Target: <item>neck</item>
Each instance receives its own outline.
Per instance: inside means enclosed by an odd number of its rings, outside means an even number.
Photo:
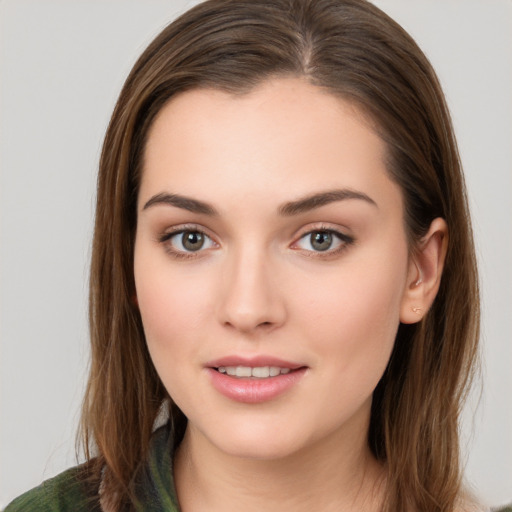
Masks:
[[[199,432],[189,425],[176,457],[174,466],[175,482],[182,512],[241,510],[249,512],[264,510],[278,510],[282,512],[297,512],[319,510],[323,512],[338,511],[373,512],[381,508],[384,489],[384,468],[374,458],[368,449],[365,429],[361,429],[356,436],[346,436],[339,432],[325,438],[318,442],[285,457],[270,460],[240,458],[220,451]]]

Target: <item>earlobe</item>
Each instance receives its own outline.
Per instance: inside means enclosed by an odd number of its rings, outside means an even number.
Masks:
[[[443,271],[448,243],[448,228],[445,220],[441,218],[436,218],[432,222],[427,233],[422,239],[410,259],[407,280],[402,301],[400,319],[401,323],[415,323],[421,320],[429,310],[438,292]]]

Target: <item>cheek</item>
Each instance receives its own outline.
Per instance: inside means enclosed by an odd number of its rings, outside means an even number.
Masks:
[[[144,249],[136,247],[134,266],[137,298],[147,344],[150,355],[158,374],[169,391],[173,387],[173,383],[180,375],[184,368],[183,361],[193,361],[191,356],[197,349],[198,331],[204,331],[209,309],[208,296],[203,286],[192,276],[187,276],[186,272],[173,272],[166,256],[156,257],[151,253],[149,258]]]
[[[140,243],[135,245],[134,269],[136,290],[139,307],[148,343],[168,344],[174,341],[178,342],[179,338],[187,333],[195,330],[204,318],[207,300],[204,284],[203,273],[188,271],[186,266],[178,266],[169,261],[169,256],[160,248],[155,248],[144,239]]]
[[[181,291],[173,286],[165,286],[160,284],[145,293],[143,287],[138,293],[139,306],[148,343],[156,343],[166,345],[173,343],[180,345],[179,340],[188,336],[201,327],[204,321],[206,305],[203,297],[195,292]]]
[[[398,251],[380,252],[380,259],[367,257],[363,254],[358,254],[358,260],[351,262],[337,272],[333,272],[324,283],[320,278],[310,291],[309,300],[296,307],[299,312],[298,318],[302,318],[302,330],[309,332],[308,337],[315,342],[315,350],[322,352],[322,362],[330,371],[332,380],[338,382],[342,379],[347,386],[357,385],[367,379],[367,385],[371,387],[377,384],[388,362],[394,343],[399,323],[400,307],[404,288],[407,265],[407,250],[405,246]],[[294,295],[298,304],[303,293],[297,291]],[[384,258],[383,254],[389,254],[388,259]]]
[[[208,307],[206,300],[206,295],[200,286],[195,286],[187,280],[182,280],[161,272],[142,271],[136,280],[137,294],[148,350],[155,369],[167,391],[177,405],[189,416],[189,405],[194,403],[198,411],[208,406],[203,397],[193,392],[195,386],[189,386],[197,376],[198,367],[194,366],[202,337],[198,333],[205,333]]]

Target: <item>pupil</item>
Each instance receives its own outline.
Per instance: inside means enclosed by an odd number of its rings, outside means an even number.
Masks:
[[[184,248],[191,251],[195,251],[200,250],[204,243],[204,237],[202,233],[196,232],[186,232],[183,237],[183,244]]]
[[[329,249],[332,243],[332,234],[327,232],[316,232],[311,235],[311,243],[313,248],[319,251],[324,251]]]

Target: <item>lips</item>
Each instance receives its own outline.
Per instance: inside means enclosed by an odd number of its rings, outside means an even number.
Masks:
[[[259,403],[272,400],[294,387],[303,377],[307,369],[305,365],[265,356],[246,358],[235,356],[230,356],[209,362],[205,365],[214,389],[229,399],[243,403]]]

